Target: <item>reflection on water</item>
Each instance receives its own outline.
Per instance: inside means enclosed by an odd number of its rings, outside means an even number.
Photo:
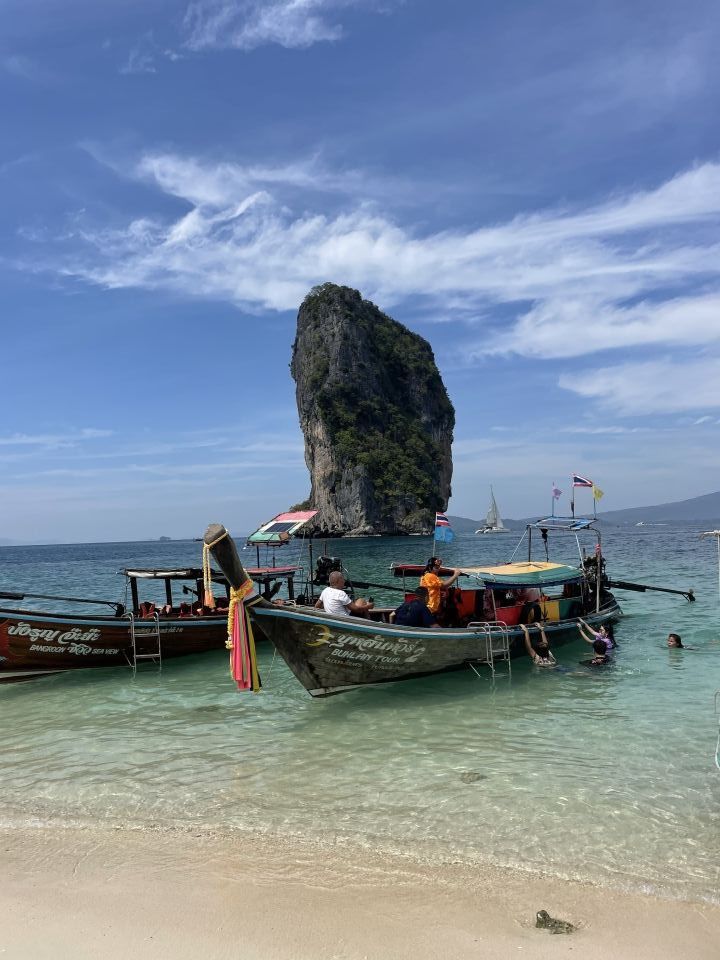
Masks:
[[[621,598],[627,615],[616,629],[619,649],[612,667],[592,672],[578,666],[589,650],[582,640],[557,652],[565,671],[536,671],[528,661],[514,661],[511,681],[499,673],[495,686],[469,671],[357,691],[319,702],[311,700],[269,648],[259,652],[265,691],[257,696],[236,693],[222,652],[167,663],[161,675],[148,667],[133,681],[128,670],[83,671],[0,689],[0,710],[3,720],[3,817],[6,822],[55,821],[259,831],[324,840],[340,838],[423,857],[448,857],[519,866],[678,896],[715,896],[717,880],[720,777],[713,761],[717,728],[712,696],[720,683],[720,637],[714,554],[690,532],[658,531],[607,534],[606,547],[615,577],[697,590],[696,605],[667,595],[633,594]],[[122,596],[115,570],[126,565],[199,564],[199,544],[163,543],[0,549],[4,589],[43,585],[39,592]],[[424,560],[432,544],[416,539],[331,542],[329,552],[343,557],[357,578],[384,580],[391,559]],[[461,536],[443,551],[447,563],[497,560],[510,546]],[[670,629],[696,649],[670,652],[664,643]]]

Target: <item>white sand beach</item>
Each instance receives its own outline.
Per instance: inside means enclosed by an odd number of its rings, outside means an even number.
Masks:
[[[717,960],[720,941],[720,906],[669,901],[549,878],[452,864],[424,865],[356,850],[281,842],[269,837],[223,839],[189,834],[40,828],[3,831],[0,876],[0,954],[16,960],[127,958],[282,960],[425,960],[431,958],[534,958],[581,957],[585,960],[650,960],[682,958]],[[578,926],[571,935],[553,935],[534,926],[535,912],[541,908]]]

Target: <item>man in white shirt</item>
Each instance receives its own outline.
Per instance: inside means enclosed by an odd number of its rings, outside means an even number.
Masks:
[[[329,576],[329,586],[324,588],[315,604],[316,608],[322,609],[327,613],[337,616],[347,616],[351,615],[366,616],[368,612],[374,605],[373,601],[360,598],[353,601],[345,591],[345,579],[341,571],[332,571]]]

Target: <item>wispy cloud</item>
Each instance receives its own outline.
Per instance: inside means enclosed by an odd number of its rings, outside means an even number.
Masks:
[[[103,228],[85,222],[72,236],[85,247],[58,264],[59,271],[108,287],[145,287],[226,300],[256,310],[295,309],[311,285],[329,278],[354,285],[389,306],[410,295],[463,310],[476,309],[492,321],[495,304],[510,304],[517,313],[503,322],[501,338],[487,333],[469,354],[479,356],[506,350],[549,356],[577,355],[637,342],[674,343],[679,335],[677,317],[683,316],[683,335],[698,344],[713,337],[712,319],[720,294],[720,164],[710,163],[687,171],[652,190],[631,193],[585,209],[550,210],[492,225],[425,234],[362,200],[362,177],[358,174],[332,176],[311,162],[250,167],[234,164],[208,164],[170,154],[143,157],[129,172],[188,204],[189,210],[173,221],[149,215],[120,226]],[[329,215],[318,198],[329,189],[345,190],[352,198],[343,210]],[[705,287],[699,295],[686,292],[700,283]]]
[[[6,73],[21,79],[40,84],[53,82],[55,78],[52,72],[38,60],[19,54],[12,54],[0,58],[0,64]]]
[[[157,72],[157,59],[159,52],[152,31],[147,31],[131,50],[126,61],[120,68],[120,73],[129,75],[155,73]]]
[[[717,341],[720,318],[720,289],[661,300],[657,295],[667,286],[696,276],[699,283],[710,280],[716,285],[720,279],[720,269],[716,270],[712,260],[720,255],[720,246],[712,245],[704,248],[699,246],[690,251],[676,250],[663,261],[657,260],[655,297],[629,305],[611,303],[597,295],[582,297],[576,293],[564,299],[556,297],[540,302],[519,318],[510,331],[479,345],[476,351],[477,355],[510,353],[545,358],[570,358],[610,349],[661,344],[700,345]],[[646,277],[644,286],[651,286],[651,277]]]
[[[576,375],[563,375],[560,379],[561,386],[583,397],[596,400],[612,411],[625,415],[672,413],[720,407],[720,357],[710,356],[695,360],[679,361],[673,358],[637,363],[624,363]]]
[[[619,365],[559,378],[560,385],[621,414],[701,410],[718,406],[717,362],[701,352],[716,345],[720,302],[720,163],[707,163],[681,173],[653,189],[622,194],[585,208],[557,209],[515,217],[503,223],[429,233],[396,221],[390,213],[362,199],[366,184],[361,171],[328,171],[317,157],[286,164],[211,163],[170,153],[151,153],[125,171],[183,204],[186,210],[172,219],[151,214],[117,226],[98,226],[76,217],[61,242],[64,252],[51,266],[55,271],[108,288],[144,288],[227,301],[253,312],[294,310],[312,285],[329,279],[354,286],[387,307],[411,298],[427,312],[441,304],[443,318],[450,314],[483,334],[461,344],[458,355],[465,366],[498,354],[518,354],[537,359],[579,358],[615,350],[643,350],[644,363]],[[671,362],[652,357],[670,346],[676,351]],[[336,194],[328,213],[329,193]]]
[[[108,430],[91,428],[84,428],[78,430],[60,434],[32,434],[18,433],[8,436],[0,437],[0,446],[10,447],[23,446],[50,448],[73,446],[83,442],[106,438],[112,436],[112,431]]]
[[[332,14],[342,8],[362,3],[364,0],[197,0],[188,7],[185,19],[187,33],[186,46],[195,51],[216,48],[233,48],[241,50],[250,50],[266,44],[277,44],[287,48],[307,48],[319,42],[338,40],[343,34],[343,27],[335,21]]]

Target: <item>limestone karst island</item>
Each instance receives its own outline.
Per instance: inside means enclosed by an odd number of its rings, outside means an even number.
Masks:
[[[451,491],[452,466],[451,449],[456,416],[427,341],[387,315],[351,288],[328,283],[313,289],[300,306],[291,366],[311,483],[310,497],[301,506],[318,511],[314,530],[330,536],[421,533],[432,528],[436,511],[446,510]]]

